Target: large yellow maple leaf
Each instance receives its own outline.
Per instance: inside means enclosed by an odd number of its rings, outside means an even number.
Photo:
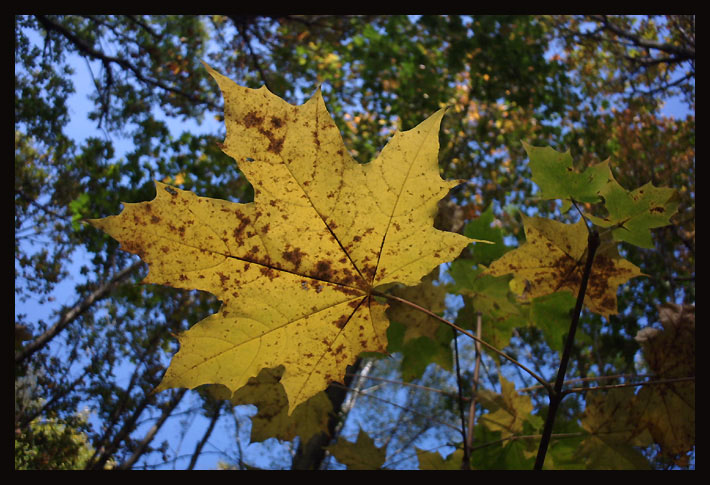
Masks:
[[[223,92],[227,136],[221,149],[233,158],[254,187],[254,202],[243,204],[203,197],[157,182],[155,200],[126,205],[120,215],[89,221],[121,242],[123,249],[139,255],[151,268],[144,282],[208,291],[224,302],[219,312],[199,322],[179,337],[180,347],[157,390],[220,383],[235,392],[265,368],[285,367],[281,381],[288,397],[290,414],[297,405],[344,377],[345,369],[362,351],[384,352],[387,348],[385,305],[375,301],[372,292],[395,282],[414,286],[437,265],[454,259],[473,239],[432,227],[438,203],[458,181],[442,181],[438,168],[438,135],[443,109],[409,131],[397,132],[374,161],[359,165],[349,155],[319,91],[302,106],[291,105],[262,87],[256,90],[242,87],[208,67]]]

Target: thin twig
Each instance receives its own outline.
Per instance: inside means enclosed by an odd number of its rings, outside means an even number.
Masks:
[[[380,397],[374,395],[365,391],[360,390],[356,392],[362,396],[365,396],[369,398],[374,399],[387,404],[417,415],[437,424],[448,427],[457,431],[460,431],[459,428],[450,424],[433,418],[429,415],[424,414],[417,411],[408,407],[401,405]],[[350,389],[343,385],[337,382],[333,382],[331,385],[335,387],[339,387],[350,390],[355,391],[354,389]]]
[[[472,450],[475,421],[475,410],[477,402],[477,393],[478,389],[481,360],[481,349],[480,344],[477,340],[475,343],[475,350],[476,356],[475,361],[473,382],[472,395],[472,399],[469,407],[468,424],[464,449],[464,465],[465,469],[470,469],[470,453]],[[480,312],[477,312],[476,332],[476,336],[480,338],[482,333],[482,316]]]
[[[536,380],[551,391],[551,386],[543,378],[523,364],[503,352],[492,345],[477,337],[470,332],[462,328],[431,311],[412,302],[402,298],[389,294],[382,293],[377,291],[370,292],[376,296],[380,296],[389,299],[400,302],[418,310],[442,322],[469,337],[487,348],[525,371]]]
[[[467,442],[467,429],[464,409],[463,396],[462,381],[460,371],[460,367],[457,337],[456,331],[452,328],[453,335],[456,373],[458,394],[458,403],[461,426],[462,442]],[[465,453],[465,458],[468,458]],[[465,463],[468,460],[464,460]]]
[[[438,393],[450,396],[451,397],[456,397],[456,394],[444,390],[421,385],[408,382],[367,375],[368,376],[360,376],[365,379],[375,380],[387,383],[405,386],[414,388]],[[357,374],[350,373],[346,372],[345,376],[357,376]],[[468,399],[464,397],[464,401]]]
[[[567,380],[563,383],[566,385],[577,382],[588,382],[593,381],[617,379],[628,378],[644,378],[653,377],[652,375],[646,374],[616,374],[614,375],[596,376],[575,378]],[[542,389],[546,389],[544,386],[538,385],[517,389],[516,392],[527,392]],[[554,385],[554,382],[549,385]]]
[[[679,382],[687,382],[695,380],[695,376],[687,376],[689,377],[684,377],[652,380],[633,383],[627,383],[604,385],[592,387],[584,387],[567,389],[562,393],[565,395],[572,393],[600,390],[605,390],[628,387],[634,387],[648,385],[665,384]]]

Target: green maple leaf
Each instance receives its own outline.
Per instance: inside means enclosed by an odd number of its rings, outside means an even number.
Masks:
[[[535,147],[523,142],[530,159],[529,165],[532,173],[532,179],[540,189],[539,197],[543,199],[563,199],[563,212],[570,208],[572,202],[595,203],[602,202],[608,214],[602,217],[586,214],[586,217],[599,227],[612,228],[612,234],[615,240],[627,242],[645,248],[653,248],[650,229],[664,226],[670,224],[670,219],[678,209],[677,194],[673,188],[655,187],[650,182],[630,192],[624,188],[615,180],[609,164],[609,160],[591,166],[582,172],[575,171],[570,151],[559,152],[549,147]]]
[[[576,171],[573,166],[573,160],[569,151],[559,152],[549,147],[535,147],[523,142],[524,147],[529,157],[529,164],[532,174],[532,180],[540,189],[539,197],[543,199],[560,199],[564,200],[563,212],[570,208],[572,201],[594,203],[602,201],[601,194],[608,181],[610,172],[608,160],[589,167],[583,172]]]
[[[505,246],[503,238],[503,230],[499,227],[493,227],[494,217],[492,204],[477,218],[467,224],[464,229],[463,234],[468,237],[473,237],[473,235],[480,239],[484,239],[494,244],[479,244],[472,248],[472,261],[476,263],[487,265],[501,256],[511,248]]]
[[[650,182],[631,192],[627,191],[613,179],[602,188],[601,194],[605,200],[605,207],[608,212],[606,217],[587,216],[597,226],[608,228],[618,226],[611,231],[615,240],[622,241],[641,247],[650,249],[654,247],[650,229],[670,225],[670,219],[677,210],[679,204],[676,200],[676,191],[670,188],[660,187],[654,187]]]
[[[510,275],[494,276],[482,273],[487,269],[482,265],[476,266],[471,259],[459,259],[450,264],[449,273],[455,282],[449,286],[451,292],[459,294],[463,297],[464,307],[458,311],[456,322],[459,326],[469,329],[475,329],[479,312],[483,321],[480,337],[488,343],[499,349],[506,347],[509,343],[512,336],[513,328],[526,325],[519,305],[515,303],[513,293],[509,290]],[[496,360],[501,357],[497,354],[491,352],[485,345],[482,350]]]
[[[576,302],[576,297],[570,291],[563,291],[548,295],[544,295],[533,299],[530,305],[530,323],[541,330],[547,342],[551,349],[556,350],[561,354],[564,346],[565,338],[569,329],[571,318],[570,314],[574,307]],[[580,342],[583,336],[579,332],[576,341]]]

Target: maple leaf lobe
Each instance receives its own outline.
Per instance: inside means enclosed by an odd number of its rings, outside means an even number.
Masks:
[[[290,105],[263,87],[255,90],[239,86],[207,67],[224,94],[227,135],[221,149],[235,160],[254,188],[254,202],[242,204],[204,197],[156,182],[156,198],[151,201],[126,205],[121,214],[92,222],[121,242],[123,249],[134,252],[150,265],[146,282],[211,292],[223,302],[222,308],[179,336],[180,347],[157,390],[219,383],[236,392],[263,369],[284,366],[280,382],[288,398],[290,412],[333,382],[342,382],[345,370],[362,352],[385,352],[387,348],[385,306],[371,297],[372,288],[397,282],[412,286],[436,266],[455,257],[474,240],[432,227],[438,201],[457,183],[441,180],[438,169],[438,130],[443,111],[437,112],[412,130],[397,133],[375,160],[362,166],[349,156],[336,126],[326,108],[320,90],[302,106]]]

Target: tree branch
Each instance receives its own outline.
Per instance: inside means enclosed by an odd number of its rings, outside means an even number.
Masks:
[[[15,363],[20,364],[35,353],[43,348],[66,327],[81,315],[96,302],[105,297],[137,268],[143,264],[139,261],[122,270],[118,273],[109,281],[102,284],[88,295],[78,302],[68,310],[63,313],[57,322],[21,350],[15,354]]]
[[[476,356],[475,361],[473,382],[472,391],[472,399],[469,408],[467,433],[466,434],[466,440],[464,444],[464,465],[465,469],[470,469],[470,454],[473,448],[473,438],[475,423],[475,410],[477,402],[477,394],[481,361],[481,348],[480,343],[476,340],[475,345]],[[476,336],[480,338],[482,333],[482,317],[480,312],[477,312]]]
[[[208,427],[199,443],[196,445],[195,450],[193,454],[187,469],[190,470],[194,469],[197,460],[201,454],[203,448],[206,443],[211,435],[221,414],[222,407],[221,405],[217,405],[213,413]]]
[[[619,36],[632,42],[634,45],[645,48],[659,50],[676,56],[676,62],[680,62],[684,60],[695,60],[695,48],[691,49],[675,45],[642,38],[637,35],[622,29],[611,22],[606,15],[591,15],[590,18],[601,23],[603,28]]]
[[[123,470],[131,469],[138,459],[144,454],[147,447],[165,422],[170,416],[175,408],[181,401],[188,389],[185,388],[178,391],[173,398],[162,410],[161,416],[155,424],[151,428],[141,441],[136,449],[129,459],[119,465],[116,469]]]
[[[584,301],[586,290],[590,276],[595,254],[600,244],[600,240],[599,233],[595,231],[590,231],[588,238],[587,257],[574,312],[567,337],[555,383],[554,388],[551,393],[548,386],[548,390],[550,397],[550,403],[538,451],[534,468],[536,470],[541,470],[543,466],[553,427],[556,414],[563,397],[562,388],[574,341],[574,339]]]
[[[60,34],[72,43],[77,49],[81,53],[93,59],[99,60],[106,65],[110,63],[114,63],[126,70],[132,72],[136,79],[144,84],[159,88],[165,91],[180,95],[197,104],[203,104],[214,110],[220,109],[217,105],[212,102],[168,85],[158,80],[144,76],[140,69],[126,60],[118,57],[110,56],[96,50],[78,37],[72,32],[60,24],[53,21],[45,15],[37,15],[36,17],[47,32],[54,31]]]

